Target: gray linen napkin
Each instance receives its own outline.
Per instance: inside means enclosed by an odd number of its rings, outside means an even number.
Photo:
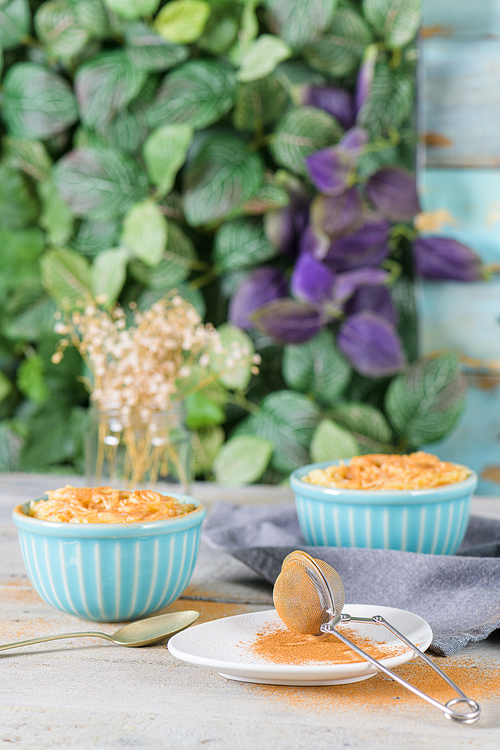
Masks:
[[[249,566],[271,584],[275,582],[284,558],[295,549],[305,550],[314,557],[325,560],[337,570],[343,580],[347,602],[395,607],[413,612],[424,618],[432,628],[433,640],[430,648],[439,655],[447,656],[460,650],[470,642],[482,640],[500,626],[500,521],[471,517],[466,536],[456,556],[434,555],[389,550],[306,546],[299,527],[294,505],[290,503],[270,506],[238,506],[227,503],[219,503],[213,507],[205,523],[203,537],[209,545],[225,550]]]

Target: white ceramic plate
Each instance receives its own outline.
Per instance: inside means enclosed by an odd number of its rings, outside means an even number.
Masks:
[[[333,685],[360,681],[375,675],[378,670],[368,662],[316,664],[279,664],[266,662],[252,654],[251,647],[258,633],[271,624],[282,624],[274,609],[265,611],[224,618],[194,626],[174,636],[169,640],[168,648],[173,656],[183,661],[217,672],[225,678],[248,682],[281,685]],[[379,613],[383,617],[423,651],[429,646],[432,639],[432,631],[427,622],[417,615],[403,610],[381,606],[365,605],[345,605],[343,612],[360,617],[371,617]],[[383,625],[349,622],[347,627],[363,638],[369,638],[397,648],[405,645]],[[411,649],[380,661],[390,668],[409,661],[415,655]]]

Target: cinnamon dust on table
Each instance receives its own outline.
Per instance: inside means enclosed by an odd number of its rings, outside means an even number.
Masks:
[[[313,636],[295,633],[280,625],[272,623],[266,626],[257,634],[250,648],[253,656],[261,657],[267,662],[278,664],[291,664],[296,665],[316,663],[333,664],[363,662],[363,658],[333,635],[329,635],[324,638],[317,638]],[[405,645],[390,645],[375,641],[370,638],[362,638],[357,632],[347,628],[343,628],[341,633],[371,656],[377,659],[382,659],[392,657],[402,653],[408,649]]]

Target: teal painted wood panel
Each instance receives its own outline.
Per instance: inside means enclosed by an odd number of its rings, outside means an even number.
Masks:
[[[424,89],[419,115],[426,144],[425,159],[427,167],[500,167],[500,139],[499,135],[500,109],[500,43],[498,39],[444,39],[428,38],[421,43],[421,75]]]
[[[422,9],[423,13],[423,19],[424,33],[428,34],[468,38],[476,36],[500,37],[500,5],[497,0],[424,0]]]

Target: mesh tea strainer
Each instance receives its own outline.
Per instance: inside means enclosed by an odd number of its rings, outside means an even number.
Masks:
[[[291,631],[318,636],[332,634],[381,671],[417,695],[442,711],[446,718],[469,724],[474,723],[479,718],[481,709],[477,702],[468,698],[454,682],[421,651],[383,617],[377,614],[370,618],[354,617],[342,612],[345,601],[344,586],[338,573],[326,562],[314,558],[302,551],[294,551],[286,557],[274,587],[273,596],[276,611],[281,620]],[[454,698],[443,704],[423,692],[364,651],[335,628],[340,625],[350,622],[362,622],[383,625],[442,677],[459,697]]]

